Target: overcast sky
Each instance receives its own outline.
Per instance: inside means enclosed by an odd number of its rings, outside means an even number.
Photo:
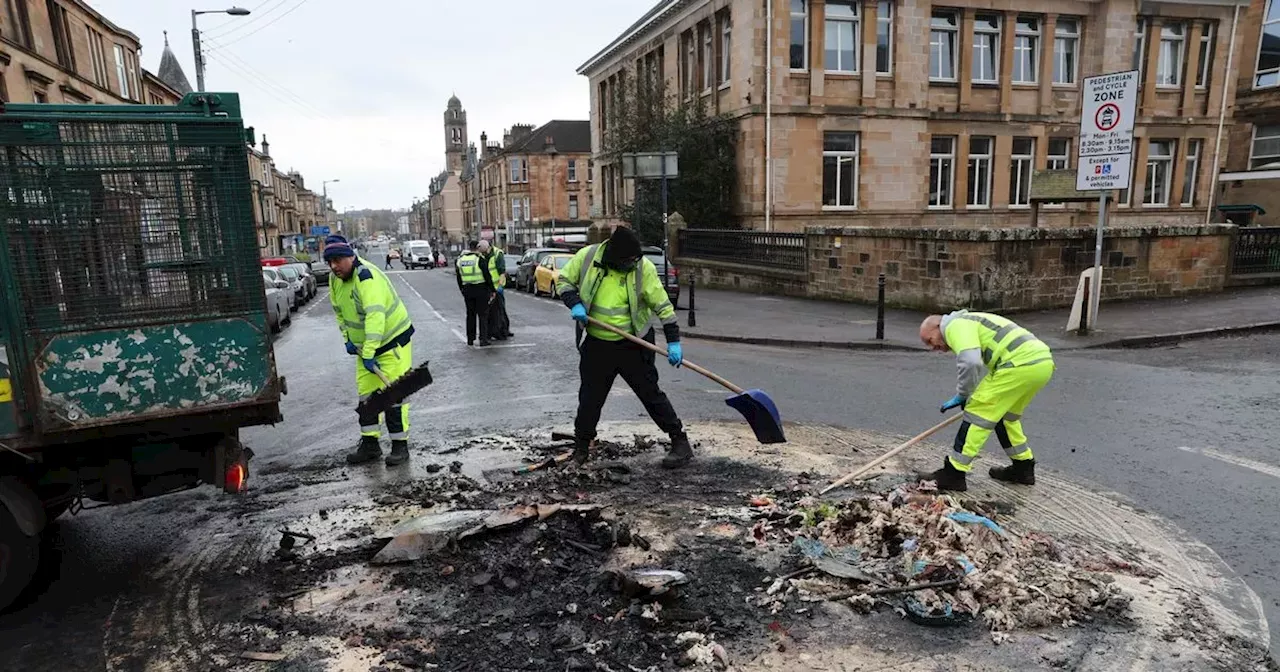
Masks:
[[[255,126],[259,142],[265,134],[280,170],[299,169],[310,187],[320,191],[321,180],[341,179],[328,190],[339,213],[348,207],[402,208],[428,193],[428,181],[444,167],[443,115],[449,96],[456,93],[467,112],[469,140],[478,143],[481,130],[500,141],[503,129],[515,123],[541,124],[552,119],[588,119],[589,83],[574,70],[648,10],[654,0],[232,0],[201,0],[198,7],[185,0],[87,0],[91,6],[143,41],[142,65],[153,73],[158,69],[166,30],[193,88],[196,84],[190,29],[190,9],[221,9],[238,4],[253,11],[250,16],[201,15],[207,55],[206,88],[241,93],[247,125]]]

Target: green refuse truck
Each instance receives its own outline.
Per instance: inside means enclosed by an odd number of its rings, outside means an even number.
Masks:
[[[40,562],[41,534],[55,517],[89,507],[130,502],[206,485],[236,494],[245,488],[251,452],[239,442],[239,428],[278,422],[286,381],[277,374],[268,325],[247,156],[253,130],[244,127],[236,94],[195,93],[175,106],[123,105],[1,105],[0,110],[0,490],[0,611],[23,592]]]

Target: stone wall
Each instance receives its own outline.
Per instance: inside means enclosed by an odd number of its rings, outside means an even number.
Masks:
[[[886,297],[888,304],[925,310],[945,310],[964,307],[1009,311],[1051,308],[1071,305],[1080,273],[1093,265],[1095,230],[1088,228],[1033,229],[947,229],[851,227],[847,228],[811,228],[808,232],[808,269],[804,272],[787,272],[722,262],[678,258],[683,277],[695,276],[700,284],[717,288],[813,298],[869,302],[876,300],[878,274],[886,275]],[[1169,297],[1222,290],[1228,274],[1233,225],[1126,227],[1108,230],[1104,239],[1104,300]]]

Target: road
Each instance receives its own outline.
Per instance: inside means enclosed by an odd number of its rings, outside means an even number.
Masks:
[[[1280,543],[1273,512],[1280,510],[1280,450],[1275,437],[1275,403],[1280,397],[1280,336],[1271,335],[1149,350],[1065,353],[1058,357],[1058,375],[1029,411],[1026,427],[1041,468],[1100,490],[1117,492],[1139,507],[1169,519],[1209,545],[1248,582],[1264,604],[1274,642],[1280,631],[1280,576],[1274,572],[1274,550]],[[345,471],[342,478],[305,483],[270,514],[281,522],[394,481],[415,478],[433,450],[463,436],[572,422],[576,397],[577,363],[567,311],[557,301],[508,292],[508,307],[516,339],[490,348],[467,348],[463,331],[463,306],[452,274],[437,270],[391,273],[417,327],[413,345],[415,361],[430,360],[436,382],[413,403],[411,417],[415,461],[412,469],[393,471],[378,466]],[[123,640],[145,638],[147,631],[123,624],[123,613],[139,596],[173,590],[149,577],[158,568],[179,564],[194,540],[225,521],[202,493],[86,513],[60,521],[50,550],[59,558],[26,601],[0,618],[0,659],[21,670],[126,670]],[[736,346],[690,340],[684,354],[742,385],[763,387],[777,400],[785,419],[911,435],[937,422],[937,404],[951,395],[955,364],[946,356],[921,353],[861,353]],[[255,449],[255,487],[282,490],[281,475],[335,466],[354,441],[352,358],[345,356],[324,295],[301,311],[276,344],[278,365],[290,383],[283,425],[246,431],[243,438]],[[663,384],[687,423],[738,416],[723,404],[724,391],[699,375],[660,364]],[[645,418],[642,407],[619,380],[603,415],[607,421]],[[992,445],[985,464],[998,464],[1002,453]],[[478,471],[484,464],[469,461],[467,471]]]

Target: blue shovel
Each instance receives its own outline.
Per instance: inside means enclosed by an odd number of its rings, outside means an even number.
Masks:
[[[766,392],[758,389],[745,390],[714,373],[685,359],[681,365],[710,379],[731,391],[735,394],[725,400],[728,405],[741,413],[754,431],[758,441],[763,444],[786,443],[778,408]],[[591,324],[621,336],[643,347],[665,356],[666,349],[591,317],[587,318]]]

